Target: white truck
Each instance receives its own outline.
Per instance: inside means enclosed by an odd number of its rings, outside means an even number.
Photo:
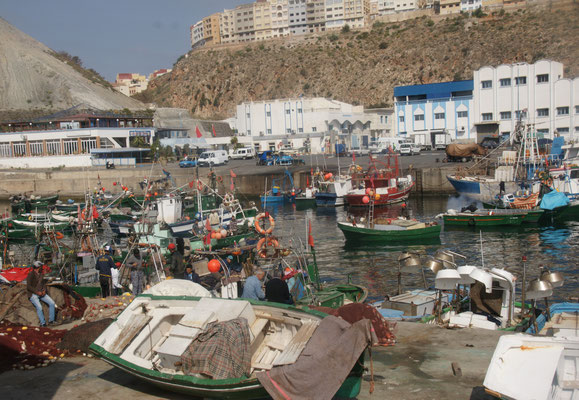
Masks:
[[[407,138],[397,137],[380,137],[375,144],[369,148],[370,152],[376,154],[383,154],[387,153],[390,148],[394,151],[397,151],[400,147],[400,145],[408,140]]]
[[[432,148],[431,136],[430,137],[430,134],[423,133],[425,134],[412,134],[413,142],[416,146],[420,147],[421,150],[431,150]]]
[[[451,143],[451,138],[450,134],[444,133],[436,133],[434,137],[434,148],[437,150],[443,150],[447,148],[445,147]]]

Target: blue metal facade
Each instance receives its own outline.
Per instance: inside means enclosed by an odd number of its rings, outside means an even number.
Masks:
[[[400,86],[394,88],[394,98],[413,96],[426,96],[426,99],[437,99],[454,97],[453,93],[470,91],[471,96],[474,89],[474,80],[465,80],[463,81],[458,81],[438,83],[417,85]]]

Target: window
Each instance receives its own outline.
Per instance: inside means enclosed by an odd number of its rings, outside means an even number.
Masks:
[[[424,121],[424,114],[417,114],[419,115],[415,115],[414,118],[415,121]]]
[[[512,117],[512,113],[509,111],[505,112],[500,112],[500,119],[503,120],[510,120]]]
[[[272,129],[270,128],[267,129],[267,134],[272,134]]]
[[[287,109],[285,110],[287,115],[291,114],[290,113],[290,109]]]
[[[557,107],[557,115],[569,115],[569,107]]]
[[[303,131],[303,128],[298,128],[298,132],[301,133],[303,133],[304,129]]]
[[[491,113],[483,113],[482,116],[482,120],[485,121],[492,121],[493,119],[493,114]]]
[[[271,117],[271,112],[269,111],[267,111],[266,114],[267,117]]]
[[[482,89],[485,89],[492,88],[492,82],[491,80],[487,80],[485,81],[481,81],[482,87]]]
[[[468,111],[460,111],[458,112],[457,113],[457,117],[460,118],[467,118],[468,116]]]
[[[404,116],[399,116],[399,121],[400,123],[404,123],[405,121]]]
[[[569,128],[567,127],[561,127],[556,129],[558,133],[562,134],[566,134],[569,133]]]
[[[434,116],[436,120],[445,119],[445,113],[435,113]]]
[[[575,128],[574,128],[576,133],[579,132],[579,126],[575,126]]]
[[[542,109],[537,109],[537,116],[540,117],[548,117],[549,115],[549,109],[547,108],[540,108]]]
[[[525,118],[527,114],[525,110],[521,111],[522,110],[518,110],[516,111],[515,112],[515,116],[517,120],[522,119],[520,118]]]
[[[527,82],[526,77],[527,76],[524,76],[520,77],[516,77],[515,80],[516,85],[526,85]]]
[[[511,86],[511,79],[509,78],[503,78],[505,79],[500,79],[500,86],[502,87],[506,87]]]
[[[247,135],[251,136],[249,135],[251,135],[251,131],[249,128],[247,131]]]
[[[298,110],[298,114],[301,114],[302,113],[302,109],[300,107]]]
[[[317,132],[317,127],[312,127],[312,132]]]
[[[286,128],[286,133],[291,133],[291,129],[290,128]]]
[[[383,116],[380,116],[380,123],[384,123],[383,118]]]
[[[538,75],[537,76],[537,83],[545,83],[549,82],[549,75],[547,74],[540,74]]]
[[[248,113],[246,113],[246,117],[249,118],[251,117],[251,115],[248,111]]]
[[[575,114],[579,114],[579,106],[575,106]]]

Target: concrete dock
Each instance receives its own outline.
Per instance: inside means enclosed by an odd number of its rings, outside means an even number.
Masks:
[[[491,358],[499,337],[506,332],[471,329],[450,330],[431,325],[402,322],[396,328],[397,345],[389,347],[375,347],[372,351],[374,375],[374,393],[369,395],[370,375],[365,376],[362,389],[358,399],[363,400],[370,399],[374,400],[391,399],[403,400],[450,399],[466,399],[477,400],[490,399],[481,387]],[[0,375],[3,399],[79,399],[96,398],[136,400],[161,399],[188,399],[192,398],[159,389],[107,364],[100,360],[83,356],[63,359],[48,367],[27,371],[14,370]],[[455,376],[451,363],[460,368],[460,376]],[[368,358],[365,367],[371,368]]]

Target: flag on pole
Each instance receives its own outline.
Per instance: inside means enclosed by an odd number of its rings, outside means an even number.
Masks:
[[[213,137],[216,137],[216,133],[214,125],[212,123],[212,129]]]
[[[314,240],[312,235],[312,231],[311,222],[310,220],[309,225],[308,238],[308,242],[309,246],[313,248],[314,246]]]
[[[236,178],[238,176],[232,171],[234,170],[230,169],[230,175],[232,178]]]
[[[196,128],[196,134],[197,138],[201,138],[202,136],[202,134],[199,128],[198,127],[197,125]]]
[[[356,155],[357,154],[353,153],[352,154],[353,163],[355,164],[356,160]]]
[[[209,217],[208,219],[207,217],[205,226],[209,233],[211,233],[212,230],[211,225],[209,221]]]

